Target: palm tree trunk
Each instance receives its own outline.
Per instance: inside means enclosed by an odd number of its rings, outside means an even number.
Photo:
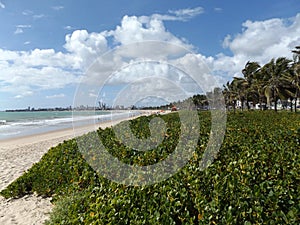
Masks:
[[[262,112],[262,100],[260,96],[259,98],[259,103],[260,109]]]
[[[271,104],[270,97],[267,97],[267,105],[268,109],[271,109]]]
[[[248,112],[250,109],[250,107],[248,99],[246,100],[247,108]]]
[[[295,99],[294,110],[295,114],[297,111],[297,102],[299,94],[299,89],[296,89]]]
[[[234,100],[233,104],[234,102],[233,106],[234,110],[234,115],[236,112],[236,100]]]

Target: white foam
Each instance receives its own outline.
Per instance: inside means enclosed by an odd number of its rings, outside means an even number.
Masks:
[[[11,137],[30,134],[39,133],[51,130],[58,130],[64,128],[70,128],[83,125],[87,125],[102,122],[121,119],[131,117],[140,113],[138,112],[130,112],[115,112],[107,114],[101,115],[93,114],[85,115],[79,112],[73,113],[73,116],[69,117],[48,119],[40,120],[28,120],[12,122],[7,122],[0,126],[0,139],[3,138]]]

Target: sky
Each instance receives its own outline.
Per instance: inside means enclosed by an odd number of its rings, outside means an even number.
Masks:
[[[237,0],[166,0],[162,1],[154,0],[112,0],[108,1],[96,0],[83,1],[59,0],[42,1],[38,0],[0,0],[0,110],[32,107],[36,108],[55,107],[67,107],[74,104],[95,105],[100,100],[110,105],[126,105],[145,100],[145,104],[153,96],[168,102],[194,94],[214,85],[221,85],[235,76],[241,76],[241,71],[247,61],[256,61],[263,64],[278,56],[292,58],[291,50],[300,44],[300,0],[255,0],[251,1]]]

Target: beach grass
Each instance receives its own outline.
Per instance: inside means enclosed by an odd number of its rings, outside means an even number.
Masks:
[[[92,167],[88,164],[78,149],[76,139],[68,140],[49,150],[42,159],[23,175],[1,192],[4,197],[8,198],[12,197],[16,198],[33,193],[47,197],[52,197],[55,207],[47,224],[299,224],[300,212],[300,114],[285,112],[276,113],[272,111],[250,111],[252,112],[229,113],[228,118],[225,139],[214,163],[207,169],[201,170],[199,165],[210,134],[210,112],[199,112],[200,124],[200,137],[194,154],[187,165],[178,173],[165,181],[151,185],[141,187],[127,186],[110,181],[94,171]],[[127,164],[148,165],[163,159],[175,149],[180,128],[178,115],[174,113],[160,116],[168,125],[167,134],[162,144],[149,152],[137,153],[134,149],[130,149],[123,145],[115,136],[111,128],[101,129],[97,131],[103,142],[110,153]],[[150,117],[141,117],[131,122],[131,126],[137,136],[148,137],[150,132],[147,127]],[[84,138],[89,138],[87,133]]]

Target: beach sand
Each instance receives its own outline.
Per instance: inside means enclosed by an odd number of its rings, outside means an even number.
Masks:
[[[52,147],[64,141],[75,137],[73,129],[67,129],[63,130],[51,132],[42,134],[0,141],[0,190],[2,190],[20,176],[34,164],[39,161],[44,154]],[[42,224],[49,218],[49,214],[53,206],[50,202],[51,198],[42,198],[35,195],[31,195],[18,199],[6,199],[0,196],[0,225],[6,225],[19,224],[25,225]],[[92,125],[76,128],[76,136],[95,130],[99,127],[103,128],[112,126],[122,121],[132,119],[134,117],[115,121],[107,122],[96,125],[98,126]],[[143,115],[153,113],[148,111],[143,113]]]

